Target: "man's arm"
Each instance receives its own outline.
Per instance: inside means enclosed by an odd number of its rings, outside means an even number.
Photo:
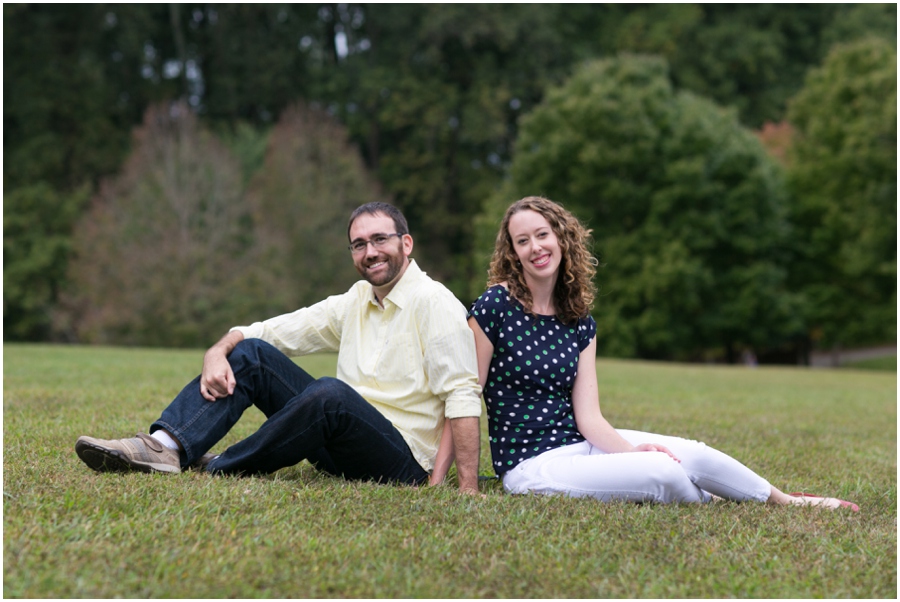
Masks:
[[[478,417],[462,417],[449,420],[452,431],[453,447],[455,452],[459,485],[459,490],[464,493],[478,493],[478,471],[480,452],[480,430]]]
[[[226,397],[234,392],[236,382],[231,366],[227,359],[238,343],[244,340],[244,334],[238,330],[232,330],[205,352],[200,382],[200,391],[202,396],[209,401],[213,402],[217,399]]]
[[[422,348],[424,352],[423,365],[429,388],[434,395],[444,401],[445,430],[449,426],[457,468],[460,492],[477,493],[480,444],[479,418],[482,412],[481,389],[478,380],[474,338],[465,320],[466,310],[449,291],[442,287],[437,293],[428,296],[427,302],[417,303],[415,314]],[[441,462],[446,461],[446,466],[434,466],[445,473],[453,459],[441,456]],[[443,475],[439,473],[437,477],[442,479]]]

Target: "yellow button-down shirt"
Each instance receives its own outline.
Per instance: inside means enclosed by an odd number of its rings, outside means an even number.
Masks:
[[[432,471],[445,418],[478,417],[481,413],[481,388],[478,383],[474,337],[466,322],[466,310],[447,288],[427,276],[412,260],[404,274],[383,301],[383,307],[377,303],[371,284],[360,280],[346,293],[329,297],[315,305],[244,327],[237,327],[246,337],[263,339],[291,357],[325,351],[338,351],[337,378],[348,384],[385,416],[401,433],[417,461],[428,472]]]

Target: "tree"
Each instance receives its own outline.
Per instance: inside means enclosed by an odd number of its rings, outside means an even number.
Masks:
[[[121,174],[104,181],[87,214],[79,222],[74,235],[74,258],[69,271],[71,282],[57,316],[57,327],[70,333],[72,339],[92,343],[182,346],[205,346],[235,324],[245,324],[296,309],[346,289],[357,277],[347,250],[347,219],[352,208],[369,201],[384,200],[377,183],[367,174],[357,150],[348,143],[346,129],[322,112],[299,105],[288,108],[268,135],[264,162],[248,179],[237,156],[211,132],[200,125],[194,112],[183,102],[151,106],[134,136],[134,149]],[[246,166],[253,165],[260,136],[240,129],[231,146],[244,148]]]
[[[627,51],[666,56],[674,85],[738,109],[742,122],[752,126],[783,119],[785,101],[797,91],[806,69],[821,62],[830,44],[873,35],[896,39],[896,5],[645,5],[530,4],[524,5],[341,4],[163,4],[4,4],[4,194],[30,196],[29,210],[36,231],[70,233],[53,214],[61,199],[97,193],[99,182],[117,172],[131,151],[129,135],[152,103],[183,100],[222,139],[253,143],[242,167],[251,172],[259,156],[254,140],[272,126],[285,109],[298,101],[323,110],[343,124],[389,195],[408,214],[422,264],[462,298],[472,298],[481,287],[469,288],[476,269],[469,259],[474,246],[470,223],[503,177],[511,160],[520,117],[542,101],[545,88],[567,79],[577,62]],[[5,316],[45,324],[46,311],[4,294]],[[53,336],[46,327],[20,329],[10,325],[5,332],[28,337]],[[10,253],[3,268],[21,273],[29,266],[22,254]],[[63,270],[44,270],[27,278],[62,277]],[[48,290],[61,290],[63,281],[54,281]],[[53,193],[33,194],[32,185]]]
[[[134,149],[121,174],[104,181],[87,214],[79,222],[74,235],[74,259],[69,273],[72,285],[65,297],[59,320],[79,342],[156,345],[205,345],[221,334],[224,328],[253,308],[251,295],[258,295],[259,272],[254,267],[252,223],[242,197],[241,172],[236,160],[210,133],[201,127],[185,102],[152,106],[134,135]]]
[[[832,44],[872,34],[896,41],[897,5],[781,4],[654,4],[650,5],[630,5],[625,12],[613,17],[615,24],[606,24],[607,37],[598,40],[607,50],[593,53],[598,56],[627,52],[659,55],[666,58],[671,67],[671,76],[675,86],[710,98],[719,104],[737,108],[743,124],[759,128],[765,121],[780,121],[784,116],[787,100],[797,92],[807,68],[820,63]]]
[[[42,340],[50,337],[53,323],[52,315],[58,299],[59,289],[63,286],[71,243],[70,235],[72,224],[77,218],[88,197],[88,190],[84,188],[68,194],[59,192],[42,180],[28,186],[19,186],[4,196],[3,248],[4,252],[4,337],[9,340]]]
[[[517,116],[540,99],[545,84],[553,81],[554,72],[568,63],[566,41],[554,30],[549,16],[557,9],[543,5],[363,5],[361,16],[343,14],[341,24],[350,50],[335,71],[331,97],[337,116],[347,123],[369,164],[410,221],[424,267],[464,299],[478,293],[469,289],[472,267],[468,260],[472,249],[471,220],[500,178],[510,158]]]
[[[173,27],[177,27],[184,39],[181,56],[176,55],[176,61],[182,64],[181,73],[191,72],[193,83],[189,95],[194,106],[212,122],[231,122],[240,118],[254,125],[271,125],[288,106],[304,98],[312,99],[320,95],[324,73],[332,72],[335,64],[322,58],[317,51],[327,41],[326,24],[319,15],[321,6],[313,4],[244,4],[184,5],[173,18]]]
[[[265,292],[268,310],[273,314],[293,310],[346,290],[358,277],[349,255],[347,231],[348,217],[353,209],[367,202],[388,200],[377,181],[368,174],[357,149],[349,143],[347,130],[324,112],[298,104],[286,109],[271,132],[264,162],[252,181],[248,195],[253,214],[261,264],[273,286]]]
[[[825,346],[877,343],[896,340],[897,96],[897,74],[896,51],[892,43],[873,38],[834,48],[821,67],[810,72],[800,93],[790,103],[788,119],[796,130],[790,152],[789,183],[795,200],[791,219],[796,223],[800,254],[790,273],[795,287],[804,292],[811,310],[811,340]]]
[[[142,5],[117,6],[118,17],[109,9],[99,5],[16,5],[4,5],[4,338],[11,340],[46,340],[55,337],[51,317],[64,283],[71,245],[72,228],[101,178],[115,172],[127,150],[129,128],[138,120],[152,91],[140,74],[144,48],[135,31],[152,34],[150,8]]]
[[[697,358],[710,353],[723,353],[733,362],[742,348],[768,349],[783,344],[800,329],[794,314],[796,299],[786,290],[785,245],[789,232],[785,214],[785,194],[779,171],[752,133],[740,127],[735,114],[694,95],[673,90],[665,61],[657,58],[628,56],[584,64],[566,84],[548,91],[543,103],[520,121],[520,134],[506,189],[493,203],[493,217],[485,221],[498,223],[497,212],[516,197],[540,193],[570,208],[593,228],[599,256],[605,267],[599,274],[600,295],[596,306],[600,353],[651,358]]]

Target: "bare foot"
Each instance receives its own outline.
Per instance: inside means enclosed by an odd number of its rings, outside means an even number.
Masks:
[[[794,505],[801,505],[812,506],[829,509],[835,509],[843,507],[849,508],[855,512],[859,511],[858,505],[835,498],[815,496],[801,493],[790,494],[790,503]]]

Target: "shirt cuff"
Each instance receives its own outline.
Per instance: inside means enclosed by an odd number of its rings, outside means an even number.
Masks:
[[[452,419],[467,417],[480,417],[482,413],[482,405],[480,396],[466,394],[464,395],[452,395],[446,400],[445,409],[445,418]]]
[[[228,332],[239,331],[243,334],[245,339],[256,338],[262,338],[263,331],[263,327],[262,323],[258,322],[248,326],[239,326],[231,328]]]

